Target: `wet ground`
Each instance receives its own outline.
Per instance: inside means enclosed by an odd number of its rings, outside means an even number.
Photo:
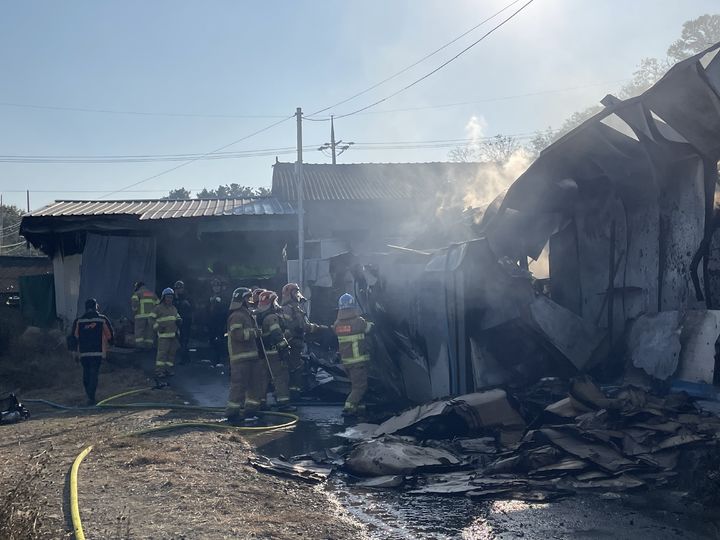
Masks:
[[[336,476],[328,484],[329,495],[350,512],[366,528],[370,539],[455,539],[474,540],[524,538],[533,540],[603,538],[638,540],[643,539],[659,540],[681,538],[692,540],[704,538],[720,538],[706,523],[668,512],[632,509],[621,500],[608,500],[598,497],[575,497],[551,503],[526,503],[518,501],[475,501],[462,497],[416,496],[392,490],[372,490],[353,486],[350,479]],[[250,438],[259,453],[271,457],[289,457],[339,445],[344,441],[335,435],[345,428],[340,412],[340,406],[301,406],[296,414],[302,419],[292,431],[261,434]],[[178,366],[172,386],[201,405],[222,406],[227,395],[228,377],[225,369],[206,363],[194,363],[188,366]]]

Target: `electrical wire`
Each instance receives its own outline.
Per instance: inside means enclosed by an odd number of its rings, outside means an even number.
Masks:
[[[43,163],[124,163],[197,159],[230,159],[268,155],[279,155],[296,152],[295,147],[282,147],[248,151],[232,152],[219,152],[209,156],[205,154],[153,154],[131,155],[0,155],[0,162]],[[379,149],[397,149],[401,146],[406,146],[414,148],[423,148],[437,144],[444,145],[448,144],[452,145],[495,140],[499,135],[473,138],[439,139],[434,140],[353,142],[353,147]],[[508,137],[519,138],[535,137],[537,131],[504,135]],[[310,151],[317,150],[321,143],[302,146],[304,151]],[[24,192],[27,190],[3,190],[3,192]],[[67,190],[67,192],[84,192],[85,190]],[[89,192],[102,192],[102,190],[86,190]],[[150,192],[156,192],[165,190],[146,190]],[[31,190],[35,192],[42,192],[42,190]]]
[[[415,86],[439,71],[454,61],[480,43],[514,18],[535,1],[529,0],[509,16],[492,28],[477,40],[446,61],[441,64],[431,71],[396,91],[378,100],[351,112],[339,115],[335,115],[336,119],[345,118],[367,110],[390,99]]]
[[[621,83],[631,81],[626,78],[609,81],[599,82],[559,89],[554,89],[514,95],[494,97],[477,100],[431,105],[390,109],[384,109],[373,111],[366,111],[357,115],[372,115],[387,114],[449,108],[470,105],[506,101],[528,97],[532,97],[572,91],[611,84]],[[331,118],[328,115],[327,119]]]
[[[394,79],[401,75],[455,43],[478,28],[496,17],[520,1],[521,0],[515,0],[463,33],[430,53],[424,56],[412,64],[371,86],[355,94],[332,105],[323,108],[302,118],[313,121],[311,117],[353,100]]]
[[[107,193],[98,198],[102,199],[105,198],[141,184],[147,182],[191,164],[203,157],[224,150],[229,147],[239,143],[259,134],[269,130],[295,117],[293,114],[240,138],[219,147],[196,158],[193,158],[172,167],[128,185],[122,188]]]
[[[99,113],[117,115],[151,116],[170,117],[209,118],[259,119],[284,118],[284,115],[268,115],[230,114],[226,113],[220,114],[157,112],[102,109],[80,107],[58,106],[48,105],[28,104],[9,102],[0,102],[0,106],[7,107],[35,109],[90,113]]]

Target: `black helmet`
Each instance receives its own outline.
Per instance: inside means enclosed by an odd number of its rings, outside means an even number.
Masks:
[[[97,308],[97,300],[94,298],[90,298],[85,301],[85,309],[89,311],[90,310],[96,310]]]
[[[240,287],[235,289],[233,293],[230,305],[230,310],[239,309],[242,305],[248,298],[252,296],[252,292],[251,289],[244,287]]]
[[[184,288],[185,285],[183,281],[181,280],[177,280],[175,283],[173,288],[175,289]]]

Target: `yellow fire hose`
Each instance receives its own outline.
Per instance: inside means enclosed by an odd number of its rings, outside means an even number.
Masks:
[[[85,540],[85,537],[80,517],[78,496],[77,481],[79,467],[82,461],[92,449],[92,446],[88,446],[76,457],[73,463],[70,474],[70,494],[71,516],[75,538],[77,540]]]
[[[124,437],[136,436],[163,431],[195,427],[224,430],[226,429],[244,432],[259,432],[284,429],[295,426],[299,420],[298,416],[290,413],[274,412],[262,412],[263,415],[289,419],[288,421],[278,424],[267,426],[235,426],[227,424],[208,422],[178,422],[162,426],[158,426],[125,434]],[[140,393],[153,388],[149,387],[124,392],[110,397],[98,402],[96,406],[102,408],[174,409],[181,410],[197,410],[211,412],[220,412],[223,408],[161,403],[144,403],[110,404],[110,402],[120,398]],[[85,540],[85,537],[80,516],[78,492],[78,471],[81,463],[93,448],[92,444],[84,449],[75,459],[71,468],[69,485],[70,491],[71,516],[75,540]]]

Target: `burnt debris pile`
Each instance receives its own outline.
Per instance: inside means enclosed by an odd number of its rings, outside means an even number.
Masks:
[[[409,409],[379,424],[359,424],[349,428],[341,435],[349,441],[347,445],[285,460],[258,459],[252,463],[261,470],[297,477],[303,480],[321,482],[335,471],[346,474],[349,481],[364,487],[402,489],[413,494],[429,494],[542,501],[588,492],[615,498],[624,493],[662,490],[683,497],[698,479],[692,480],[702,466],[719,453],[720,417],[706,411],[684,392],[670,393],[662,397],[633,386],[600,389],[588,376],[573,379],[563,399],[555,399],[556,393],[547,389],[554,381],[542,381],[536,390],[526,392],[523,396],[511,395],[500,388],[429,403]],[[703,478],[704,499],[718,498],[712,479]]]

